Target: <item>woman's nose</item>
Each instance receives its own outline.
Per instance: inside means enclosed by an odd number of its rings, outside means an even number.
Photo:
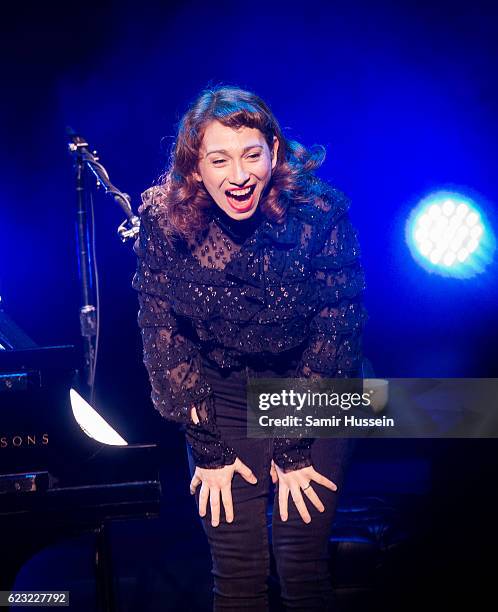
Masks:
[[[232,165],[231,172],[229,178],[229,182],[238,186],[242,185],[249,179],[249,174],[242,164],[236,162]]]

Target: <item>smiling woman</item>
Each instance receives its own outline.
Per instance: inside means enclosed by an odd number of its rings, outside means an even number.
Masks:
[[[194,172],[194,177],[203,184],[215,202],[229,217],[241,220],[249,218],[255,211],[260,199],[270,180],[272,171],[276,164],[279,143],[275,135],[271,152],[263,135],[258,129],[242,126],[237,129],[230,128],[217,121],[212,121],[205,129],[199,157],[198,172]],[[224,143],[225,148],[221,148],[220,143]]]
[[[272,530],[272,543],[281,585],[282,598],[287,607],[311,610],[329,610],[333,594],[327,560],[328,541],[343,476],[352,447],[347,439],[248,439],[246,431],[246,386],[249,377],[355,377],[361,372],[361,334],[366,317],[362,302],[364,284],[357,235],[348,218],[349,200],[340,192],[312,175],[323,159],[323,149],[311,151],[285,138],[269,107],[253,93],[231,87],[220,87],[202,92],[180,122],[170,167],[157,185],[143,193],[140,234],[135,246],[139,264],[132,284],[139,293],[139,322],[155,408],[167,419],[182,423],[186,434],[191,484],[212,552],[215,610],[268,610],[268,579],[270,568],[266,514],[270,484],[276,485]]]
[[[236,202],[234,190],[247,185],[240,183],[248,173],[255,175],[248,182],[259,189],[248,211],[260,208],[265,217],[276,222],[283,221],[288,201],[298,202],[309,200],[310,174],[321,165],[325,156],[324,147],[317,146],[309,150],[297,142],[285,138],[275,117],[264,101],[250,92],[231,87],[221,87],[203,92],[180,121],[169,168],[159,179],[159,184],[154,193],[154,202],[163,222],[163,230],[168,238],[176,236],[191,237],[205,228],[209,220],[213,202],[219,205],[230,218],[244,220],[252,215],[234,208],[228,203],[229,191],[234,195],[232,202]],[[258,145],[252,149],[243,150],[251,145]]]

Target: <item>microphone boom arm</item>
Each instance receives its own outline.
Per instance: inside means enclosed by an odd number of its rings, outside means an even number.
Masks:
[[[88,144],[85,139],[71,131],[70,136],[71,142],[68,144],[70,152],[78,156],[87,166],[95,176],[97,180],[97,186],[102,186],[106,194],[111,196],[122,209],[127,218],[120,225],[117,231],[123,243],[129,239],[134,238],[138,235],[140,224],[139,218],[132,212],[130,195],[122,192],[111,183],[109,176],[105,168],[100,162],[95,150],[93,153],[88,149]]]

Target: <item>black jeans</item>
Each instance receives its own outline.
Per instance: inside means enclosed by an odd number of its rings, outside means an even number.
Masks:
[[[206,516],[201,520],[210,545],[214,583],[214,610],[249,610],[261,612],[269,610],[267,581],[270,573],[270,557],[267,521],[267,510],[269,495],[273,487],[270,476],[270,467],[273,450],[273,439],[255,439],[246,437],[246,372],[232,372],[225,377],[204,363],[204,374],[211,384],[215,393],[216,419],[223,437],[236,451],[242,462],[249,466],[258,479],[257,485],[248,484],[239,474],[235,474],[232,483],[232,495],[234,510],[234,521],[230,525],[226,522],[222,505],[219,527],[212,527],[209,506]],[[312,519],[308,525],[303,522],[290,496],[287,522],[281,521],[278,509],[278,492],[275,486],[274,509],[272,519],[272,547],[281,588],[282,601],[286,609],[307,612],[315,610],[335,610],[328,561],[328,541],[346,467],[352,452],[352,439],[316,439],[312,447],[313,467],[338,485],[338,491],[334,492],[317,483],[312,485],[326,508],[322,514],[304,497]],[[195,470],[195,465],[187,444],[191,475]],[[196,501],[198,507],[200,487],[196,491]]]

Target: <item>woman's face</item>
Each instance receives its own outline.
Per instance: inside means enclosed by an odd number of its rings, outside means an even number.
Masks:
[[[223,125],[217,121],[211,121],[205,130],[199,153],[198,172],[194,172],[194,178],[203,183],[206,189],[218,206],[231,218],[241,220],[251,217],[256,210],[261,196],[271,177],[271,173],[277,162],[278,140],[275,136],[271,153],[263,134],[257,129],[244,126],[234,129]]]

